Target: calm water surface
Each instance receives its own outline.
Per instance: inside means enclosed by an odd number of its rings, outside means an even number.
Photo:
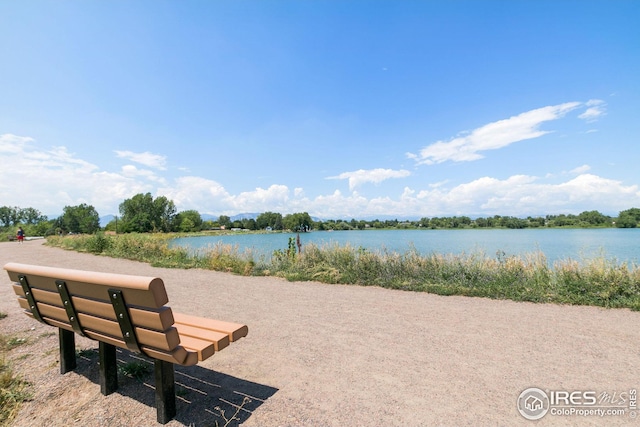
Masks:
[[[302,245],[313,243],[320,246],[328,244],[350,245],[356,247],[362,247],[372,251],[383,250],[403,253],[413,247],[423,254],[437,253],[448,254],[457,254],[475,252],[483,252],[490,257],[495,257],[497,252],[503,252],[507,255],[522,255],[542,250],[549,262],[570,258],[580,260],[602,256],[619,261],[639,263],[640,257],[640,229],[610,229],[532,229],[510,230],[406,230],[316,231],[309,233],[301,233],[300,238]],[[289,238],[297,235],[284,233],[252,234],[240,232],[236,234],[217,236],[189,237],[176,239],[171,243],[196,251],[203,251],[220,243],[235,245],[242,251],[250,249],[258,256],[263,255],[269,257],[274,250],[287,248]]]

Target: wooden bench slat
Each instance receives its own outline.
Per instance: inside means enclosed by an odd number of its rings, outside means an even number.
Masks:
[[[143,345],[141,349],[149,357],[170,362],[186,366],[191,366],[197,364],[198,360],[198,353],[191,351],[189,351],[182,346],[179,346],[169,352],[162,351],[155,348],[149,347]],[[126,349],[127,347],[125,342],[116,338],[91,331],[88,331],[87,336],[93,339],[101,341]]]
[[[199,328],[178,323],[174,325],[181,337],[181,344],[184,337],[191,337],[210,342],[214,344],[215,351],[219,351],[228,346],[230,342],[229,335],[225,333],[206,329]]]
[[[180,345],[180,338],[176,329],[172,327],[162,332],[136,327],[135,331],[139,344],[157,348],[162,350],[169,351]],[[112,336],[122,336],[120,325],[116,322],[82,313],[78,313],[78,319],[81,325],[84,330],[90,330]],[[70,325],[66,311],[62,308],[42,303],[36,303],[41,316],[56,320]],[[19,298],[19,303],[22,308],[29,311],[29,305],[27,300],[23,298]]]
[[[198,355],[198,360],[201,361],[205,360],[213,355],[215,351],[214,343],[212,342],[188,336],[180,336],[180,345],[186,349],[191,351],[195,351]]]
[[[134,307],[129,307],[129,312],[133,323],[145,328],[163,331],[172,326],[174,322],[172,311],[169,307],[164,306],[158,309],[151,309],[147,310]],[[71,296],[72,302],[77,312],[81,312],[90,314],[116,321],[116,316],[112,304],[83,298],[75,296]],[[59,293],[38,289],[31,289],[36,300],[52,305],[62,307],[62,302]],[[20,297],[24,297],[24,291],[20,285],[13,284],[13,289],[16,295]]]
[[[27,275],[29,284],[33,288],[45,289],[54,292],[58,292],[54,280],[64,280],[71,295],[75,295],[105,301],[109,301],[107,290],[112,288],[121,290],[128,305],[135,305],[159,308],[168,303],[168,298],[163,281],[158,278],[87,271],[13,263],[7,263],[4,267],[12,281],[19,282],[19,274]],[[90,284],[96,286],[86,286]]]
[[[199,360],[197,352],[188,350],[180,345],[169,352],[163,351],[151,347],[143,346],[140,348],[150,357],[172,363],[188,366],[196,365]],[[128,349],[126,343],[122,340],[93,331],[87,330],[86,334],[89,338],[107,343],[124,349]],[[49,325],[67,330],[73,332],[71,325],[67,323],[61,322],[55,319],[44,317],[44,319]],[[29,317],[34,318],[31,312],[25,312]]]
[[[248,327],[245,325],[200,317],[173,312],[175,323],[215,331],[222,332],[228,335],[231,342],[237,341],[239,339],[246,336],[248,333]]]

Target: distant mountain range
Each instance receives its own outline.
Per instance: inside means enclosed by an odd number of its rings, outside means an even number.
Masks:
[[[107,215],[99,218],[99,223],[100,227],[104,227],[110,222],[115,219],[115,215]]]

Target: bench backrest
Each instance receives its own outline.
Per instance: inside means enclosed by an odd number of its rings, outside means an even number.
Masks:
[[[184,365],[196,364],[199,355],[180,346],[180,337],[174,325],[174,318],[171,308],[167,307],[168,299],[163,281],[159,278],[96,272],[13,263],[8,263],[4,267],[12,281],[20,306],[26,310],[26,314],[53,326],[81,333],[90,338],[123,348],[137,349],[154,358]],[[127,323],[126,316],[133,331],[133,335],[122,325]],[[123,314],[121,306],[127,307]]]

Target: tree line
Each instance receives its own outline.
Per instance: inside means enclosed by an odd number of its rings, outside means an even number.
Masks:
[[[189,210],[178,212],[173,201],[163,196],[154,198],[150,193],[140,193],[122,202],[119,206],[120,215],[104,227],[104,231],[112,231],[120,233],[140,232],[193,232],[218,229],[271,230],[275,231],[288,230],[302,232],[313,230],[395,229],[450,229],[473,228],[508,228],[513,229],[551,227],[604,227],[637,228],[640,222],[640,208],[633,208],[621,211],[617,217],[611,217],[596,211],[585,211],[577,215],[564,214],[522,218],[496,215],[489,217],[480,217],[473,219],[467,216],[433,217],[424,217],[416,221],[382,220],[326,220],[314,221],[307,212],[283,215],[275,212],[264,212],[253,218],[234,220],[223,214],[216,220],[203,220],[201,214],[195,210]],[[50,220],[35,208],[24,208],[4,206],[0,207],[0,230],[6,233],[9,229],[23,226],[27,235],[36,236],[75,233],[92,234],[101,230],[99,214],[93,206],[84,203],[76,206],[65,206],[60,217]]]

